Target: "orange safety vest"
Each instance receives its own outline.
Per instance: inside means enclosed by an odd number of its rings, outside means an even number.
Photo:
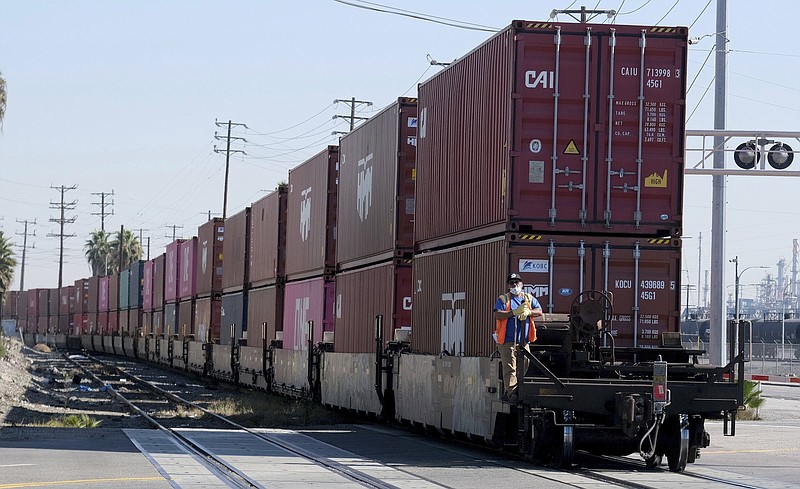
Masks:
[[[495,332],[497,337],[497,343],[502,345],[505,341],[507,323],[510,318],[500,319],[496,320]],[[532,317],[528,317],[526,321],[529,321],[528,328],[528,338],[529,342],[535,342],[537,338],[535,325]],[[509,312],[511,309],[511,302],[509,294],[504,294],[500,297],[505,305],[505,312]],[[529,294],[523,293],[524,300],[532,310],[533,309]]]

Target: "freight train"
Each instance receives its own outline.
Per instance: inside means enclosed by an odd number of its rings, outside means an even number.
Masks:
[[[227,219],[214,219],[199,227],[197,237],[173,242],[154,260],[135,263],[118,275],[80,279],[67,288],[18,292],[15,317],[28,342],[55,338],[56,343],[134,357],[278,393],[311,396],[319,402],[437,431],[467,436],[563,467],[570,466],[576,449],[603,454],[640,453],[650,467],[659,465],[665,455],[670,469],[681,472],[709,443],[705,419],[725,419],[735,431],[735,414],[742,403],[743,351],[736,341],[728,366],[698,365],[700,351],[681,348],[679,326],[687,35],[685,28],[516,21],[421,85],[418,99],[402,98],[289,173],[288,183]],[[505,276],[518,272],[545,312],[529,355],[531,366],[519,386],[517,403],[504,402],[501,368],[493,338],[492,304],[505,290]]]

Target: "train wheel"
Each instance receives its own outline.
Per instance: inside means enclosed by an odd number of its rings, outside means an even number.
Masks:
[[[553,466],[562,469],[571,467],[574,459],[574,428],[570,425],[573,420],[573,412],[568,410],[564,412],[564,420],[565,426],[556,426],[556,436],[554,436],[553,454],[553,458],[552,462]]]
[[[688,459],[689,443],[689,424],[687,415],[682,414],[677,417],[677,423],[671,423],[673,436],[670,437],[671,439],[666,448],[666,453],[669,470],[673,472],[681,472],[685,470]]]
[[[648,468],[655,468],[661,465],[663,459],[662,455],[655,455],[655,454],[645,459],[645,463]]]

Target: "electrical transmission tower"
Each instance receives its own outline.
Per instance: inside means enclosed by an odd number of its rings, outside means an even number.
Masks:
[[[91,213],[91,215],[99,215],[101,219],[101,231],[105,232],[104,231],[104,227],[105,217],[114,215],[113,207],[114,203],[113,198],[110,202],[106,202],[106,197],[109,196],[113,197],[114,193],[113,188],[111,193],[105,192],[92,193],[91,195],[100,196],[100,202],[92,202],[92,205],[96,205],[100,207],[100,211],[96,213]],[[112,207],[111,211],[107,213],[106,208],[108,206]]]
[[[29,235],[28,232],[28,225],[36,225],[36,220],[30,221],[26,219],[21,221],[17,219],[17,222],[24,225],[24,230],[22,234],[18,232],[15,234],[23,236],[22,255],[21,261],[20,284],[20,291],[24,291],[24,280],[25,272],[26,256],[26,252],[28,248],[27,241]],[[35,237],[35,229],[31,234],[31,236]],[[31,249],[35,249],[35,245],[31,245]]]
[[[233,126],[241,126],[247,128],[246,124],[242,123],[234,123],[230,120],[226,123],[222,123],[215,120],[215,124],[218,128],[227,125],[227,136],[220,136],[216,131],[214,136],[216,140],[226,140],[226,150],[218,149],[215,144],[214,149],[215,154],[224,152],[226,155],[226,160],[224,186],[223,209],[223,220],[226,218],[229,172],[230,153],[238,153],[247,154],[242,150],[231,149],[231,140],[237,140],[247,142],[244,138],[231,136],[231,131]]]
[[[351,132],[354,128],[355,120],[366,120],[370,118],[366,117],[360,117],[355,115],[355,112],[357,105],[364,105],[371,106],[373,102],[367,101],[363,101],[357,100],[353,96],[350,100],[338,99],[334,100],[334,103],[342,103],[346,104],[350,106],[350,115],[334,115],[333,119],[341,118],[344,119],[349,119],[349,126]]]
[[[185,226],[181,225],[168,225],[167,223],[166,227],[172,229],[172,234],[171,238],[173,242],[174,241],[176,240],[176,231],[177,229],[181,229]],[[166,238],[170,237],[171,236],[167,235]]]
[[[67,187],[63,185],[59,187],[50,187],[59,191],[61,195],[60,202],[50,202],[50,208],[60,211],[60,218],[51,218],[48,220],[59,224],[60,229],[58,234],[52,233],[47,234],[48,237],[57,237],[60,239],[59,260],[59,265],[58,288],[62,288],[63,270],[64,239],[74,237],[74,234],[64,234],[64,230],[65,224],[70,224],[76,221],[76,216],[69,218],[65,218],[66,211],[71,211],[75,209],[77,202],[76,200],[67,203],[64,198],[66,192],[77,188],[77,185]]]

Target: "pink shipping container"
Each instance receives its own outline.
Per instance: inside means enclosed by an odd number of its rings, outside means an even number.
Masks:
[[[49,290],[48,298],[49,297],[48,315],[52,317],[57,317],[59,313],[60,305],[60,289],[54,288]]]
[[[115,311],[119,309],[119,274],[113,274],[108,277],[109,286],[108,291],[108,311]]]
[[[89,285],[88,294],[88,299],[87,308],[88,312],[96,312],[100,311],[99,304],[101,298],[100,285],[101,277],[91,277],[87,279]]]
[[[222,290],[223,264],[223,248],[225,228],[222,218],[214,218],[198,228],[198,254],[196,272],[197,296],[203,297],[215,294],[220,294]]]
[[[414,242],[415,172],[417,120],[416,99],[402,98],[342,138],[340,144],[337,223],[337,268],[341,270],[412,254]]]
[[[88,279],[80,279],[75,281],[74,285],[75,289],[75,314],[82,314],[88,312],[88,306],[89,302],[88,293],[89,284]]]
[[[412,303],[412,269],[410,264],[401,264],[394,260],[366,268],[340,273],[336,277],[336,297],[334,351],[346,353],[370,353],[375,351],[375,318],[380,314],[383,318],[383,345],[394,338],[394,329],[411,329]]]
[[[178,246],[186,240],[179,239],[167,245],[165,257],[164,278],[164,298],[165,302],[176,302],[179,296],[180,265],[181,257]]]
[[[522,276],[526,290],[538,299],[545,313],[568,313],[573,302],[583,290],[606,290],[612,293],[614,318],[612,328],[616,347],[659,346],[661,332],[679,332],[680,240],[630,237],[578,237],[567,235],[510,235],[507,240],[502,237],[446,250],[417,255],[414,260],[414,278],[412,348],[419,353],[437,354],[443,351],[470,356],[487,356],[494,352],[492,307],[497,297],[506,290],[505,279],[508,273],[515,272]]]
[[[251,287],[273,284],[285,275],[286,231],[286,204],[288,187],[284,185],[251,205],[251,215],[250,251],[249,256],[250,262],[249,275]]]
[[[195,337],[197,341],[206,342],[210,341],[215,342],[219,342],[220,336],[221,308],[221,300],[208,297],[204,298],[200,298],[196,300],[194,321],[195,327]]]
[[[197,257],[197,251],[198,241],[196,236],[179,244],[178,251],[180,255],[179,262],[179,284],[178,299],[183,300],[190,299],[196,295],[196,279]]]
[[[335,248],[338,148],[330,145],[328,148],[290,171],[288,181],[286,240],[286,278],[290,281],[333,273],[336,264]]]
[[[153,260],[154,264],[153,266],[154,270],[153,275],[154,279],[153,288],[153,306],[154,310],[161,310],[164,304],[165,276],[165,271],[166,253],[160,255]]]
[[[419,248],[430,249],[511,230],[524,232],[593,233],[620,235],[676,236],[681,233],[686,99],[687,28],[566,24],[517,21],[421,85],[419,91],[420,130],[418,139],[416,237]]]
[[[99,277],[98,284],[98,293],[97,291],[98,306],[97,308],[99,312],[108,312],[109,308],[109,297],[110,277],[107,276],[103,277]]]
[[[283,325],[284,287],[274,285],[267,287],[248,290],[248,297],[247,320],[248,327],[247,346],[262,347],[264,343],[262,338],[266,338],[267,344],[276,339],[275,335],[276,331],[282,331]]]
[[[142,306],[142,309],[149,312],[153,310],[153,296],[154,274],[154,269],[155,263],[153,259],[144,263],[143,268]]]
[[[74,309],[74,286],[63,286],[59,291],[58,314],[66,316],[71,313],[71,309]]]
[[[235,292],[243,289],[244,284],[248,281],[249,261],[249,247],[251,223],[251,208],[247,207],[241,211],[227,218],[225,222],[225,238],[223,242],[223,256],[224,264],[223,268],[222,285],[223,292]]]
[[[293,350],[304,351],[308,349],[308,341],[309,337],[308,322],[313,320],[314,326],[314,334],[313,339],[315,344],[323,340],[323,331],[334,331],[335,283],[322,277],[286,284],[284,293],[283,348]]]

